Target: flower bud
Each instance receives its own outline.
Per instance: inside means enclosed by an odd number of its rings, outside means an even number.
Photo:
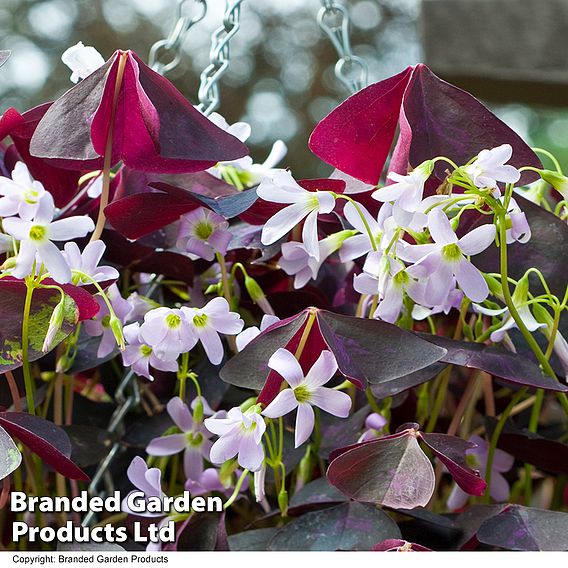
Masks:
[[[62,299],[55,307],[51,315],[49,325],[45,339],[42,348],[42,352],[46,353],[50,350],[53,343],[57,334],[60,330],[64,319],[64,299]]]
[[[244,284],[245,282],[245,287],[253,302],[257,304],[263,311],[265,313],[272,315],[274,315],[274,311],[271,306],[262,289],[254,279],[246,274]]]
[[[204,410],[203,404],[201,398],[198,398],[196,401],[195,406],[193,410],[193,418],[194,422],[200,424],[203,422]]]
[[[125,349],[125,341],[122,328],[122,323],[118,317],[114,314],[111,314],[109,322],[109,326],[112,331],[118,346],[121,351]]]
[[[256,502],[262,502],[265,497],[265,485],[266,465],[264,461],[260,469],[254,473],[254,489]]]
[[[278,503],[281,513],[282,518],[287,516],[288,506],[288,494],[287,492],[284,488],[278,495]]]
[[[551,185],[555,189],[562,195],[564,199],[568,199],[568,177],[555,171],[547,170],[541,170],[540,172],[541,178]]]

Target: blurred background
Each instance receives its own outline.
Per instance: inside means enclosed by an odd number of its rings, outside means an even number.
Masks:
[[[568,101],[565,82],[568,75],[568,51],[563,46],[568,17],[568,0],[360,0],[336,0],[350,9],[352,50],[369,64],[369,83],[399,72],[406,66],[425,60],[439,75],[467,89],[485,102],[532,145],[548,148],[568,165]],[[231,43],[231,65],[222,82],[220,112],[231,122],[244,119],[253,126],[249,145],[257,161],[262,161],[276,138],[284,139],[290,150],[285,162],[299,178],[325,175],[330,170],[307,151],[307,139],[315,124],[349,94],[334,75],[335,50],[317,26],[316,16],[321,4],[318,0],[244,0],[241,13],[241,30]],[[60,62],[61,52],[78,41],[94,46],[107,58],[118,48],[132,48],[146,61],[152,43],[167,36],[176,19],[176,0],[0,0],[0,49],[12,49],[12,56],[0,72],[0,113],[12,105],[21,111],[57,97],[71,86],[68,68]],[[182,62],[168,76],[190,101],[196,103],[200,72],[208,63],[211,32],[221,24],[225,0],[209,0],[206,18],[191,29],[184,42]],[[185,1],[188,12],[195,11],[194,1]]]

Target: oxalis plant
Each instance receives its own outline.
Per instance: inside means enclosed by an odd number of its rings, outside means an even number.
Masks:
[[[121,513],[90,515],[9,513],[9,495],[13,489],[31,496],[75,496],[88,487],[92,496],[140,489],[148,499],[182,495],[222,497],[224,512],[151,513],[155,523],[175,522],[176,542],[150,544],[152,550],[230,549],[235,550],[568,550],[567,341],[567,280],[564,255],[568,245],[568,181],[553,154],[531,147],[471,95],[439,79],[424,65],[410,67],[349,97],[317,125],[308,143],[312,153],[335,168],[329,178],[305,179],[285,167],[285,145],[279,140],[263,164],[252,161],[245,144],[251,128],[245,123],[228,124],[219,114],[206,117],[132,51],[117,51],[106,61],[92,48],[79,44],[63,54],[77,84],[55,101],[21,113],[11,107],[0,117],[1,161],[0,373],[4,374],[0,420],[1,525],[6,532],[15,519],[38,527],[88,524],[130,526],[140,515],[123,504]],[[130,405],[123,404],[125,375],[136,393]],[[2,547],[26,549],[26,540],[10,544],[9,535]],[[119,403],[121,420],[109,419]]]

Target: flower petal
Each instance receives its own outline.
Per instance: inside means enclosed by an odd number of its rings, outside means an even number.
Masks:
[[[482,302],[487,298],[489,291],[487,283],[479,270],[468,260],[464,258],[458,262],[453,263],[454,273],[457,281],[466,296],[474,302]]]
[[[71,279],[71,271],[63,255],[56,245],[50,241],[45,241],[37,246],[38,253],[42,261],[45,265],[49,272],[51,277],[57,282],[61,284],[68,283]]]
[[[320,254],[318,240],[318,224],[317,226],[318,211],[314,210],[308,214],[305,220],[302,231],[302,238],[306,251],[319,262]]]
[[[146,452],[150,455],[157,456],[168,456],[181,452],[186,446],[186,434],[173,434],[153,439],[146,448]]]
[[[215,365],[220,364],[223,358],[224,352],[223,344],[217,331],[211,325],[206,325],[205,327],[198,329],[199,337],[210,362]]]
[[[310,213],[311,209],[309,205],[305,202],[297,202],[279,211],[265,223],[262,232],[261,240],[262,244],[268,245],[274,243],[289,232],[305,217]]]
[[[94,223],[90,217],[84,216],[76,216],[55,221],[49,225],[48,233],[50,240],[59,241],[65,241],[76,238],[85,236],[90,232],[94,230]]]
[[[250,435],[246,435],[242,437],[237,459],[239,464],[242,467],[254,472],[261,468],[264,457],[264,452],[262,444],[257,444],[253,436]]]
[[[167,403],[167,411],[175,424],[183,432],[188,432],[192,430],[193,426],[193,420],[189,409],[182,399],[179,397],[174,397]]]
[[[348,394],[341,391],[323,387],[318,387],[311,393],[310,402],[314,405],[331,414],[338,417],[345,418],[348,416],[352,403],[350,396]]]
[[[338,366],[335,357],[331,351],[324,350],[313,365],[306,375],[305,380],[305,384],[310,387],[319,387],[327,383],[334,376],[337,371]]]
[[[475,255],[483,251],[491,245],[495,238],[495,234],[496,230],[494,224],[486,224],[474,229],[459,239],[458,245],[464,254],[469,255]]]
[[[269,418],[275,418],[283,416],[295,409],[299,405],[294,394],[293,389],[285,389],[278,394],[274,399],[262,412],[263,415]]]
[[[459,240],[452,228],[449,220],[447,216],[440,207],[436,207],[428,214],[428,227],[433,240],[438,244],[446,244],[455,243]]]
[[[314,411],[310,404],[306,403],[303,403],[298,405],[295,430],[295,447],[297,448],[309,438],[314,428]]]
[[[304,379],[303,371],[299,363],[292,353],[285,349],[279,348],[270,358],[268,362],[268,367],[281,375],[292,388],[297,387]]]

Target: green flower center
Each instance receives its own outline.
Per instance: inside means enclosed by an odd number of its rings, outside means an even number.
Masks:
[[[110,319],[111,319],[110,315],[107,315],[103,317],[101,321],[101,325],[105,328],[111,327],[110,326]]]
[[[399,272],[393,277],[394,283],[400,286],[407,284],[409,281],[409,277],[405,270],[403,270]]]
[[[456,243],[452,243],[444,246],[442,250],[442,254],[445,259],[449,261],[457,261],[461,259],[462,255],[461,251],[459,247]]]
[[[203,436],[201,432],[196,433],[190,432],[187,437],[188,444],[193,447],[200,447],[202,444],[203,440]]]
[[[45,227],[40,225],[35,225],[30,228],[29,234],[29,238],[34,241],[42,241],[45,239],[47,232]]]
[[[205,241],[210,237],[213,232],[213,226],[206,221],[201,221],[196,224],[194,230],[196,235],[198,239]]]
[[[150,346],[146,345],[141,345],[140,348],[140,353],[141,353],[143,357],[150,357],[150,356],[152,353],[152,349]]]
[[[208,317],[206,314],[196,314],[193,319],[193,324],[197,327],[201,327],[199,328],[205,327]]]
[[[311,397],[311,394],[307,387],[303,385],[300,385],[294,389],[294,393],[295,397],[298,402],[299,403],[303,403],[308,402]]]
[[[165,319],[166,324],[170,329],[174,329],[180,326],[181,324],[181,318],[179,315],[175,314],[169,314]]]
[[[38,196],[38,192],[31,188],[29,188],[24,191],[24,199],[26,203],[31,204],[35,204],[37,201]]]

